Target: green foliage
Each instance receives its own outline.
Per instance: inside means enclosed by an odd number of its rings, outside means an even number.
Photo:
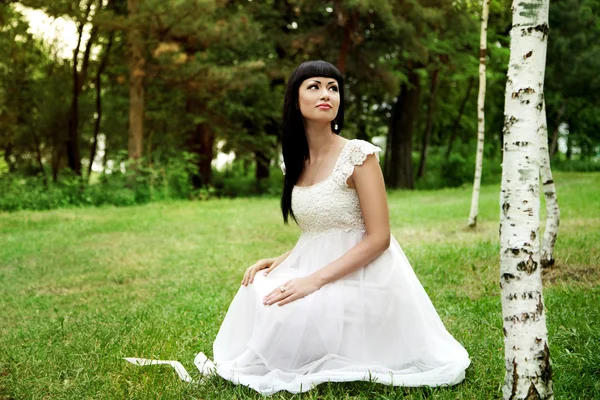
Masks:
[[[455,150],[449,156],[447,160],[445,156],[446,148],[442,147],[431,147],[429,153],[427,160],[427,170],[423,178],[416,181],[415,185],[417,189],[435,189],[448,187],[471,186],[474,179],[475,161],[475,154],[472,150],[473,146],[467,145],[457,145]],[[499,182],[501,175],[501,156],[496,154],[489,145],[483,161],[482,180],[483,184],[490,184]],[[413,162],[415,169],[418,164],[419,158],[419,153],[413,153]]]
[[[45,177],[7,174],[0,178],[0,210],[7,211],[32,210],[48,210],[58,208],[88,206],[129,206],[151,202],[183,199],[192,200],[206,200],[218,197],[269,196],[279,196],[283,185],[283,176],[279,167],[272,167],[269,178],[255,182],[255,165],[247,161],[237,160],[225,171],[213,171],[214,177],[213,186],[194,188],[190,178],[194,173],[196,154],[184,153],[182,159],[168,158],[165,164],[155,164],[151,167],[147,166],[146,160],[142,159],[136,171],[123,153],[118,164],[122,163],[123,168],[130,172],[123,173],[119,167],[105,173],[101,173],[96,183],[87,184],[79,177],[65,170],[56,182],[46,182]]]
[[[27,0],[0,4],[0,150],[6,154],[7,168],[19,179],[44,174],[69,180],[66,145],[73,120],[73,60],[69,53],[64,60],[51,43],[43,43],[31,33],[27,20],[20,12],[23,6],[96,30],[92,43],[84,35],[79,51],[78,139],[81,164],[87,165],[97,132],[102,138],[103,160],[95,159],[96,165],[120,164],[128,148],[130,71],[128,34],[133,27],[141,29],[140,43],[145,57],[143,71],[145,98],[143,153],[150,170],[140,169],[133,181],[113,176],[115,190],[133,191],[136,204],[158,199],[271,194],[278,193],[279,172],[272,177],[255,168],[257,163],[272,163],[279,158],[279,123],[286,80],[293,68],[306,59],[326,59],[342,68],[347,85],[345,137],[368,139],[388,133],[392,108],[410,68],[421,77],[421,94],[415,117],[413,148],[420,148],[426,128],[432,71],[439,71],[439,83],[433,101],[431,148],[425,175],[417,187],[430,188],[462,185],[472,181],[470,166],[475,148],[463,149],[455,143],[472,141],[476,131],[477,72],[481,5],[477,2],[356,0],[348,2],[321,2],[314,0],[297,2],[145,0],[136,16],[127,15],[127,1],[92,2],[55,1]],[[567,143],[569,159],[594,159],[600,151],[600,90],[596,72],[600,67],[599,0],[568,0],[551,3],[545,94],[550,134],[561,123],[568,128],[560,131],[561,144]],[[490,5],[487,58],[486,131],[486,159],[495,160],[484,165],[484,180],[495,177],[498,169],[485,170],[501,157],[501,140],[511,15],[510,0],[493,0]],[[207,166],[219,151],[233,151],[245,167],[226,176],[215,171],[212,181]],[[578,161],[570,167],[561,161],[558,168],[578,170],[596,168]],[[89,45],[94,54],[84,75],[83,54]],[[454,148],[448,160],[440,154],[452,139]],[[188,152],[196,155],[192,163],[180,162]],[[127,203],[127,195],[107,203]],[[63,204],[58,200],[48,200],[46,204]]]
[[[574,160],[557,160],[552,162],[552,169],[558,171],[581,172],[600,172],[600,159],[578,159]]]
[[[261,195],[272,196],[280,196],[283,186],[283,175],[279,167],[271,167],[269,177],[258,181],[255,179],[256,169],[255,164],[246,162],[240,160],[236,160],[224,171],[216,171],[214,177],[214,189],[220,196],[229,197],[244,197]]]
[[[9,168],[4,158],[4,152],[0,151],[0,177],[1,179],[3,175],[9,172]]]
[[[0,198],[0,210],[9,211],[28,210],[46,210],[71,206],[102,205],[107,204],[123,206],[136,204],[135,192],[125,187],[109,183],[86,186],[81,182],[81,178],[72,175],[70,176],[62,176],[59,182],[46,185],[41,177],[26,177],[12,176],[8,178],[0,179],[0,190],[2,194]]]
[[[179,199],[205,199],[212,196],[215,192],[207,189],[195,191],[190,181],[191,155],[183,153],[185,157],[181,160],[171,158],[165,165],[145,166],[143,158],[136,172],[123,173],[118,169],[100,175],[97,183],[87,184],[81,178],[65,170],[56,182],[48,182],[41,176],[6,175],[0,179],[0,210],[9,211],[28,210],[46,210],[74,206],[101,206],[105,205],[122,206],[128,206],[156,201]],[[127,171],[133,171],[132,165],[128,165]]]

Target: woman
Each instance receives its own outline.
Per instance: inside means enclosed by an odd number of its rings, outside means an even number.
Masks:
[[[283,125],[283,148],[285,183],[281,203],[284,221],[291,215],[303,232],[293,250],[275,258],[259,261],[245,271],[241,287],[231,305],[214,343],[215,371],[224,378],[250,387],[263,394],[270,394],[283,390],[295,393],[308,390],[322,382],[373,380],[387,384],[408,386],[457,384],[464,379],[464,372],[470,363],[466,350],[447,332],[399,245],[390,233],[385,187],[378,159],[380,148],[361,140],[348,140],[338,136],[344,124],[344,86],[341,73],[332,65],[322,60],[302,63],[291,75],[285,95]]]
[[[341,74],[333,65],[323,61],[309,61],[301,64],[290,77],[285,95],[283,123],[283,148],[285,183],[281,203],[284,221],[292,217],[303,231],[294,248],[278,257],[259,261],[245,271],[241,287],[231,304],[214,343],[215,366],[200,352],[194,362],[203,374],[214,372],[237,384],[247,385],[264,395],[284,390],[294,393],[307,391],[320,383],[365,380],[374,380],[386,384],[408,386],[432,386],[456,384],[462,381],[470,360],[464,348],[448,333],[396,240],[390,234],[385,186],[378,160],[379,148],[365,141],[344,139],[338,135],[344,124],[344,86]],[[136,359],[127,360],[142,365],[168,363],[174,366],[182,379],[192,380],[179,362]]]

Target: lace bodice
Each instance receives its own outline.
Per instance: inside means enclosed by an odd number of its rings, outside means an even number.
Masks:
[[[324,180],[307,187],[295,186],[292,192],[292,210],[303,233],[316,234],[336,228],[346,231],[365,231],[364,222],[357,193],[354,189],[347,186],[347,182],[354,170],[354,166],[363,164],[369,154],[375,154],[379,160],[378,152],[382,149],[363,140],[354,139],[347,142],[344,146],[330,176]],[[285,175],[285,165],[282,163],[282,169]]]

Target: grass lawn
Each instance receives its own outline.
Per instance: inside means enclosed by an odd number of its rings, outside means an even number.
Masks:
[[[199,350],[212,357],[212,343],[229,304],[239,286],[243,270],[258,259],[280,254],[292,248],[300,232],[295,225],[283,226],[276,198],[256,198],[199,202],[156,203],[138,207],[69,209],[44,212],[0,213],[0,399],[78,398],[193,398],[210,399],[261,398],[254,391],[214,377],[202,385],[181,383],[169,366],[135,367],[121,357],[140,357],[180,360],[194,377],[198,376],[192,360]],[[479,223],[475,231],[466,228],[471,192],[468,188],[413,192],[396,191],[388,193],[393,234],[400,242],[449,331],[467,348],[472,360],[463,383],[452,388],[396,388],[368,382],[321,385],[304,395],[276,394],[273,399],[499,399],[504,374],[502,324],[499,290],[499,186],[482,187]],[[557,265],[544,274],[545,297],[556,399],[600,399],[600,173],[557,173],[555,177],[563,217],[556,249]]]

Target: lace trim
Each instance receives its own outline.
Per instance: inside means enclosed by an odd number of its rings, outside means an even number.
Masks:
[[[332,176],[335,182],[347,188],[347,180],[352,176],[355,166],[362,165],[369,155],[374,154],[379,162],[379,153],[382,149],[366,141],[358,139],[353,139],[350,144],[349,142],[340,157],[338,168],[333,172]]]
[[[335,181],[340,184],[345,185],[348,179],[352,174],[356,165],[362,165],[366,159],[370,154],[374,154],[379,162],[379,153],[382,149],[366,141],[358,139],[353,139],[344,146],[332,174]],[[284,176],[286,173],[286,167],[283,161],[279,164]]]

